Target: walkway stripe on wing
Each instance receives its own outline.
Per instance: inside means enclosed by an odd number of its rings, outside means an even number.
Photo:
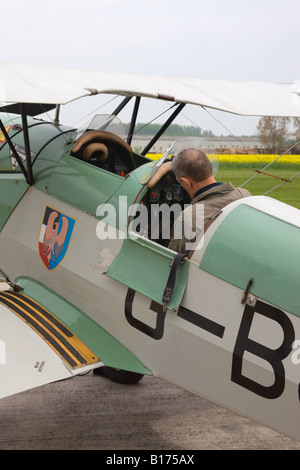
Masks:
[[[95,363],[101,361],[88,347],[45,308],[34,300],[19,292],[9,291],[4,291],[0,293],[0,303],[6,306],[20,318],[24,321],[39,334],[56,353],[73,369]]]

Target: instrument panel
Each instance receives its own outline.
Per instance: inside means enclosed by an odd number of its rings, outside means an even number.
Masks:
[[[190,198],[186,192],[177,181],[173,172],[169,171],[166,175],[164,175],[158,183],[152,188],[148,192],[146,196],[146,201],[143,203],[154,204],[152,203],[161,204],[166,203],[170,205],[174,203],[186,204],[190,202]]]
[[[171,206],[177,204],[177,214],[181,212],[185,204],[190,204],[190,197],[177,181],[173,172],[171,170],[158,181],[154,187],[149,189],[141,202],[148,208],[148,224],[145,236],[163,246],[168,246],[170,239],[170,235],[166,237],[166,233],[171,234],[172,229],[174,222],[174,213]],[[170,206],[170,211],[160,211],[166,205]]]

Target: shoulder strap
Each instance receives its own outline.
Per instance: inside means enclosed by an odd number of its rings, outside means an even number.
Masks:
[[[165,288],[162,299],[164,312],[165,310],[166,312],[167,307],[171,300],[175,286],[177,269],[180,263],[187,255],[187,253],[182,252],[176,254],[171,262],[171,269]]]

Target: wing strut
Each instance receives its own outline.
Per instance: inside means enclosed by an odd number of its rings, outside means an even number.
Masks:
[[[128,132],[127,141],[128,144],[131,145],[132,137],[133,137],[134,129],[139,108],[141,98],[138,96],[137,95],[135,102],[131,120],[130,125]]]
[[[129,97],[125,97],[124,99],[113,112],[113,113],[110,114],[114,115],[118,115],[121,110],[125,107],[130,100],[131,100],[132,96],[127,96]]]
[[[22,122],[23,133],[25,150],[27,169],[24,167],[23,163],[10,138],[1,120],[0,121],[0,128],[8,144],[13,155],[16,159],[21,170],[26,180],[29,185],[33,185],[32,160],[31,162],[30,146],[29,139],[28,126],[25,105],[20,102],[20,107]]]
[[[16,159],[21,170],[27,182],[27,172],[20,157],[15,148],[1,120],[0,121],[0,128],[6,141],[8,144],[13,155]]]
[[[32,165],[30,147],[28,128],[28,124],[27,120],[26,109],[25,104],[21,103],[20,102],[21,119],[22,117],[23,133],[26,159],[27,167],[27,176],[26,180],[29,185],[33,185],[33,178]]]
[[[177,102],[177,107],[173,113],[161,128],[157,133],[147,145],[141,153],[141,155],[146,155],[151,148],[165,131],[174,120],[180,112],[181,112],[185,105],[185,103],[182,103],[178,104]]]

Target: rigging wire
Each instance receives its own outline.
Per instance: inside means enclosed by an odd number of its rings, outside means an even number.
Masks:
[[[258,171],[255,170],[257,174],[255,174],[245,182],[239,186],[242,187],[252,180],[253,179],[258,176],[258,174],[268,168],[295,147],[297,147],[300,143],[300,141],[298,141],[289,148],[283,153],[277,157],[270,163],[265,166],[262,170]],[[201,106],[203,110],[204,110],[214,119],[232,136],[241,144],[244,149],[248,149],[247,148],[242,141],[237,138],[229,129],[210,112],[203,106]],[[300,172],[285,180],[284,180],[279,184],[264,193],[263,195],[269,194],[269,193],[283,185],[288,182],[292,182],[292,180],[300,175]],[[239,156],[240,160],[250,168],[253,170],[255,169],[253,168]],[[256,154],[256,158],[262,163],[265,163],[259,158]]]
[[[210,112],[209,113],[208,109],[203,106],[200,107],[205,111],[229,133],[236,141],[240,143],[245,150],[247,149],[247,146],[232,133],[225,125]]]
[[[205,111],[220,125],[236,140],[236,142],[240,143],[243,149],[246,150],[248,149],[246,145],[244,144],[242,140],[241,140],[232,133],[225,125],[210,112],[209,113],[208,109],[203,106],[200,107]],[[236,154],[243,163],[250,168],[253,169],[251,165],[250,165],[245,161],[241,158],[239,154]],[[264,164],[264,161],[257,156],[257,154],[255,154],[255,156],[259,162]]]
[[[13,126],[15,123],[15,121],[13,117],[12,118],[12,113],[9,113],[9,110],[8,112],[4,103],[0,103],[1,104],[1,108],[5,111],[4,112],[7,116],[8,121],[6,122],[11,122]],[[16,116],[19,117],[19,116],[20,115]]]
[[[289,180],[285,181],[284,181],[278,185],[264,193],[263,195],[265,195],[278,188],[284,184],[288,182],[292,182],[290,181],[300,175],[300,172],[295,175],[289,178]]]
[[[241,144],[244,149],[248,149],[247,148],[242,141],[239,141],[237,137],[220,122],[217,118],[207,111],[207,109],[203,106],[200,107],[211,115],[210,116],[218,122],[235,140]],[[191,123],[196,127],[202,131],[202,128],[195,122],[182,112],[181,113],[182,117],[183,116]],[[241,161],[247,166],[251,169],[253,169],[251,166],[238,155]],[[261,163],[265,163],[263,162],[256,156]],[[217,140],[219,139],[215,138],[216,141],[219,141]]]
[[[250,178],[239,186],[243,187],[253,179],[258,176],[259,173],[264,171],[295,147],[299,145],[300,141],[298,141],[283,153],[276,158],[271,162],[265,166],[262,170],[258,171]],[[247,150],[247,146],[237,137],[218,119],[205,107],[201,105],[201,108],[205,111],[221,126],[238,142],[240,143],[243,149]],[[178,105],[178,103],[174,103],[167,109],[139,128],[135,130],[132,134],[132,136],[136,134],[157,119],[165,114],[173,108]],[[99,110],[120,96],[116,95],[111,98],[103,104],[98,107],[81,118],[75,123],[81,122],[90,116],[95,114]],[[289,182],[296,177],[300,175],[298,172],[297,174],[264,193],[264,195],[269,193],[274,190],[282,186],[284,183]],[[46,114],[50,121],[52,120],[49,111],[45,110],[41,104],[42,109],[44,109],[44,112],[39,114]],[[254,168],[245,161],[237,153],[237,155],[242,162],[251,169]],[[191,122],[192,124],[201,129],[199,125],[198,125],[184,114],[183,114],[185,118]],[[9,114],[7,110],[3,107],[5,111],[10,122],[14,123],[14,121]],[[255,156],[261,163],[265,163],[256,155]],[[67,138],[63,136],[65,139]]]
[[[143,129],[148,125],[150,124],[157,119],[168,112],[169,111],[174,107],[178,105],[178,103],[175,103],[166,110],[161,113],[155,117],[147,123],[142,126],[134,131],[129,137],[131,137]]]
[[[259,173],[262,172],[268,168],[281,158],[281,157],[285,155],[295,147],[296,147],[300,144],[300,140],[290,147],[283,153],[277,157],[271,162],[265,166],[262,170],[258,171],[250,178],[247,181],[240,185],[240,188],[244,186],[253,179],[258,176]],[[244,149],[248,149],[244,145],[242,141],[235,137],[233,133],[222,124],[218,119],[203,106],[202,105],[202,109],[203,109],[214,119],[228,132],[241,143]],[[300,175],[300,172],[285,180],[283,180],[280,184],[269,190],[262,195],[264,195],[268,194],[274,190],[280,187],[284,184],[288,182],[290,182],[295,178]],[[250,168],[253,169],[247,162],[243,161],[243,159],[239,159],[242,161]],[[259,159],[257,155],[256,156],[261,163],[265,163],[260,159]]]
[[[277,161],[283,156],[286,154],[295,147],[299,145],[300,141],[298,141],[289,148],[283,153],[276,158],[262,169],[261,171],[263,171],[265,170]],[[254,175],[241,185],[240,187],[242,187],[245,185],[257,176],[260,173],[257,173]]]
[[[115,95],[107,101],[101,105],[84,116],[79,119],[80,120],[75,121],[75,124],[79,123],[89,117],[89,116],[94,115],[94,114],[105,106],[113,101],[119,97],[119,95]]]
[[[234,135],[225,125],[210,112],[203,106],[200,107],[205,111],[222,127],[234,138],[236,142],[240,143],[243,149],[246,150],[248,149],[244,142]],[[240,160],[242,162],[249,168],[253,170],[253,168],[249,163],[242,159],[240,155],[236,153],[236,155]],[[183,116],[194,125],[200,129],[202,130],[202,128],[183,113],[182,114]],[[261,159],[256,155],[255,156],[259,161],[260,163],[264,164],[264,161]],[[217,137],[215,140],[219,141],[218,140]]]

